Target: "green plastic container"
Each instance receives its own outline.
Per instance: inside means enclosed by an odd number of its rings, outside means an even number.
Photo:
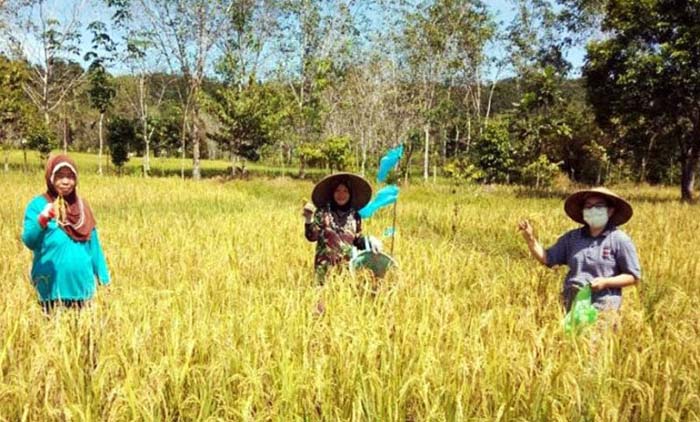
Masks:
[[[350,271],[354,276],[357,270],[367,269],[372,271],[375,277],[379,278],[383,278],[389,270],[390,268],[398,266],[395,260],[387,254],[382,252],[374,253],[370,250],[365,250],[358,253],[355,253],[349,264]]]

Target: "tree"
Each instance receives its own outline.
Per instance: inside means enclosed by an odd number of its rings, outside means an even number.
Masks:
[[[501,183],[510,181],[511,174],[515,163],[514,150],[510,140],[510,136],[507,125],[507,121],[495,121],[486,128],[483,134],[475,145],[471,153],[477,166],[484,175],[484,181],[491,183]]]
[[[54,134],[49,131],[42,123],[29,132],[27,136],[27,148],[35,150],[39,153],[40,159],[44,162],[47,160],[52,150],[56,145]]]
[[[0,141],[5,152],[4,163],[4,171],[9,171],[9,152],[10,148],[18,146],[20,140],[25,134],[30,123],[29,118],[32,113],[31,106],[25,99],[22,86],[27,77],[26,69],[23,63],[11,61],[0,55]]]
[[[609,133],[622,136],[638,155],[645,155],[655,142],[671,146],[677,157],[677,164],[681,170],[681,197],[683,201],[692,201],[695,177],[700,159],[700,74],[700,3],[693,1],[652,0],[641,2],[625,0],[607,3],[601,29],[609,35],[607,39],[591,43],[588,48],[588,58],[583,71],[588,83],[588,95],[599,123]],[[629,135],[642,136],[648,141],[640,144],[633,141]]]
[[[438,95],[441,85],[449,90],[455,86],[460,86],[465,92],[464,100],[468,110],[481,120],[481,96],[482,80],[481,73],[484,63],[484,47],[494,34],[495,28],[491,17],[483,3],[479,1],[466,2],[451,0],[439,0],[432,2],[424,3],[416,9],[411,9],[406,15],[407,24],[403,36],[402,48],[405,52],[408,69],[408,83],[418,91],[416,97],[418,114],[423,123],[424,139],[424,151],[423,176],[426,181],[428,177],[430,158],[430,138],[433,128],[442,121],[441,110],[447,110],[451,108],[445,104],[439,107]],[[452,101],[451,95],[447,101]]]
[[[335,170],[345,170],[349,163],[351,156],[349,153],[351,140],[345,136],[339,136],[337,137],[331,137],[325,140],[321,148],[322,153],[331,172]]]
[[[564,109],[564,104],[561,87],[564,76],[551,65],[547,65],[539,73],[531,74],[527,82],[527,89],[520,102],[513,117],[512,130],[518,143],[518,154],[521,162],[524,166],[539,160],[541,155],[547,155],[552,161],[556,160],[555,156],[559,145],[565,144],[570,140],[571,130],[565,118]]]
[[[307,160],[301,156],[308,156],[309,149],[320,142],[323,129],[322,125],[324,109],[321,94],[329,86],[333,65],[332,57],[327,48],[334,44],[324,38],[328,33],[328,26],[322,15],[322,9],[331,3],[327,0],[290,0],[281,2],[279,25],[277,36],[278,46],[285,55],[278,70],[278,78],[285,81],[293,98],[293,107],[289,111],[287,121],[292,135],[285,146],[291,151],[295,146],[304,146],[305,154],[300,154],[300,175],[304,174],[304,167]]]
[[[136,141],[136,132],[133,121],[118,117],[111,120],[108,124],[108,142],[111,154],[111,161],[117,168],[121,175],[123,166],[129,159],[130,146]]]
[[[105,67],[112,59],[111,54],[115,51],[115,46],[108,34],[106,32],[106,26],[102,23],[97,21],[90,24],[87,28],[93,32],[93,50],[87,53],[85,57],[85,61],[92,61],[88,69],[88,77],[89,83],[88,94],[92,107],[99,112],[98,133],[99,148],[98,157],[98,174],[102,175],[103,132],[103,123],[105,114],[112,104],[113,99],[117,93],[113,82]],[[102,55],[100,50],[104,50]]]
[[[117,15],[125,17],[135,17],[131,24],[136,32],[148,36],[155,47],[159,49],[171,72],[180,74],[184,79],[184,88],[180,91],[182,104],[182,128],[181,135],[183,164],[185,156],[187,139],[191,137],[193,144],[192,152],[193,160],[193,177],[196,181],[201,178],[200,161],[200,143],[205,134],[200,113],[200,93],[207,72],[211,66],[212,50],[226,30],[229,23],[229,12],[234,3],[230,0],[134,0],[133,4],[126,0],[110,0],[111,4],[116,7]],[[135,8],[136,13],[131,13],[131,7]],[[180,172],[184,178],[184,166]]]
[[[102,168],[103,138],[103,126],[104,116],[111,104],[116,92],[110,77],[103,65],[98,63],[93,63],[90,67],[88,76],[90,84],[88,92],[92,106],[99,112],[98,133],[99,144],[98,161],[98,174],[102,175]]]
[[[237,158],[244,158],[249,160],[256,161],[260,158],[260,148],[272,143],[281,137],[279,129],[280,98],[274,90],[255,81],[251,80],[246,86],[223,88],[210,98],[206,108],[214,114],[221,125],[217,133],[212,134],[212,138],[231,153],[232,171],[235,172]]]
[[[136,23],[131,11],[131,0],[106,0],[108,5],[113,12],[112,19],[115,28],[126,33],[119,49],[115,54],[128,68],[131,76],[124,79],[120,87],[120,93],[128,103],[130,110],[139,121],[139,131],[143,147],[142,172],[145,177],[149,177],[150,171],[151,141],[157,130],[157,126],[150,124],[159,120],[156,116],[161,108],[167,90],[173,83],[176,78],[171,75],[165,75],[162,71],[162,53],[155,43],[156,38],[151,29],[142,30]],[[188,140],[190,135],[186,135],[182,139]]]
[[[11,22],[5,22],[3,38],[7,50],[17,57],[21,57],[34,65],[28,79],[23,86],[26,93],[43,115],[45,126],[50,127],[52,114],[69,98],[73,91],[85,78],[85,70],[72,60],[80,56],[80,45],[81,31],[79,18],[87,0],[75,0],[67,3],[53,4],[47,0],[13,1],[14,12]],[[67,18],[62,22],[50,16],[49,10],[60,8],[66,12]],[[64,136],[63,149],[67,149],[68,136]]]

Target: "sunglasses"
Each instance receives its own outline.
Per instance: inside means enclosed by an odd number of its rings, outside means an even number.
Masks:
[[[596,202],[598,203],[589,204],[585,204],[583,205],[583,209],[596,209],[598,210],[605,209],[607,208],[607,204],[603,202]]]

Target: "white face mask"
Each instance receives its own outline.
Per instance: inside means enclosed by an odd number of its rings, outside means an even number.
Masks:
[[[588,209],[583,209],[583,218],[586,223],[592,228],[596,229],[605,227],[607,224],[609,219],[608,214],[608,207],[595,207]]]

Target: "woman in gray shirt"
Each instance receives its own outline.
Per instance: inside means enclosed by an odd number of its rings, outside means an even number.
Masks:
[[[564,205],[565,211],[569,217],[584,226],[565,233],[554,245],[545,250],[535,237],[532,225],[526,220],[521,221],[518,226],[532,254],[538,261],[547,266],[567,265],[569,269],[564,281],[562,297],[567,312],[578,289],[589,284],[593,292],[592,299],[593,305],[600,310],[620,310],[622,295],[622,288],[636,284],[641,278],[641,271],[636,249],[630,237],[618,228],[632,217],[633,211],[629,203],[608,189],[602,188],[594,188],[577,192],[567,198]]]

